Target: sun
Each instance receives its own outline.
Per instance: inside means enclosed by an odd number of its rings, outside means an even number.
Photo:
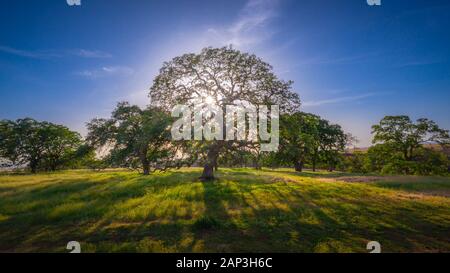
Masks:
[[[215,103],[215,101],[213,97],[208,95],[205,99],[205,103],[207,104],[211,104],[210,105]]]

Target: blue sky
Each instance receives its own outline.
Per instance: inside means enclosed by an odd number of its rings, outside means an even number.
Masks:
[[[298,92],[303,103],[302,110],[320,115],[341,125],[361,140],[360,146],[370,145],[370,126],[386,115],[408,114],[413,118],[426,117],[432,118],[445,128],[450,129],[450,2],[446,0],[421,1],[383,0],[381,6],[368,6],[365,0],[284,0],[216,1],[185,0],[181,1],[157,0],[82,0],[82,6],[68,6],[65,0],[3,0],[0,12],[0,118],[14,119],[27,116],[64,124],[84,134],[86,122],[95,117],[107,117],[118,101],[126,100],[143,106],[149,103],[148,90],[162,62],[187,52],[197,52],[203,47],[232,45],[236,48],[256,54],[273,65],[280,78],[295,81],[294,90]]]

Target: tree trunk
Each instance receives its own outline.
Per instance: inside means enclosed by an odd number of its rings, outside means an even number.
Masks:
[[[143,175],[149,175],[150,173],[150,168],[148,162],[147,164],[143,164]]]
[[[334,170],[334,164],[330,163],[328,168],[328,172],[333,172]]]
[[[204,181],[209,181],[214,179],[214,169],[217,165],[218,149],[217,147],[211,147],[209,151],[208,152],[202,175],[200,179]]]
[[[260,153],[257,153],[257,154],[254,159],[254,166],[256,170],[261,170],[262,168],[261,163],[260,165],[261,161],[260,163],[261,159],[261,157]]]
[[[53,160],[50,165],[50,170],[53,172],[55,172],[57,168],[58,163],[57,165],[56,160]]]
[[[296,161],[294,164],[295,171],[300,172],[302,172],[303,167],[303,163],[300,161]]]
[[[318,151],[316,150],[314,150],[312,161],[312,166],[313,172],[316,172],[317,160],[318,155]]]
[[[408,153],[408,149],[406,147],[403,152],[404,156],[404,159],[407,161],[409,161]]]
[[[141,162],[143,169],[143,175],[149,175],[150,173],[150,163],[147,158],[145,152],[145,155],[141,155]]]
[[[409,150],[409,155],[408,160],[412,160],[413,158],[413,152],[414,148],[412,147],[410,147]]]
[[[200,179],[206,181],[215,179],[214,178],[214,169],[212,165],[207,163],[204,166],[203,172],[201,177],[200,178]]]
[[[139,158],[141,162],[143,170],[143,175],[149,175],[150,173],[150,163],[147,157],[148,150],[148,146],[145,145],[141,147],[139,151]]]
[[[37,162],[33,161],[31,161],[29,165],[31,170],[31,173],[35,174],[37,171]]]

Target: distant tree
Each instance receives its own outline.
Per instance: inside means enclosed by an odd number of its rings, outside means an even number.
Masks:
[[[347,133],[346,136],[347,141],[346,146],[347,148],[355,150],[356,149],[356,145],[360,142],[358,138],[350,133]]]
[[[293,165],[296,171],[301,172],[307,158],[311,153],[313,149],[315,135],[320,118],[318,116],[301,112],[297,112],[295,113],[282,115],[280,125],[280,146],[278,154],[279,161]]]
[[[347,136],[344,132],[340,125],[335,124],[331,124],[327,122],[322,123],[325,125],[319,129],[321,130],[320,137],[320,147],[323,160],[328,166],[328,171],[333,171],[341,158],[341,154],[344,150],[348,141]]]
[[[254,158],[252,154],[252,150],[246,149],[246,147],[233,146],[229,149],[227,149],[222,152],[218,158],[218,165],[229,167],[246,167],[251,166],[254,162]]]
[[[82,142],[81,136],[77,133],[72,131],[65,127],[60,125],[51,125],[49,126],[44,126],[44,133],[48,141],[45,141],[42,143],[44,148],[43,168],[50,171],[54,171],[61,167],[70,163],[71,161],[76,160],[76,153]]]
[[[100,147],[105,146],[109,147],[109,159],[115,164],[122,166],[133,168],[142,168],[144,175],[156,170],[164,170],[170,167],[177,167],[180,162],[176,160],[178,148],[170,143],[170,132],[169,127],[172,122],[171,116],[160,108],[153,107],[142,109],[135,105],[131,105],[126,102],[122,102],[117,105],[110,119],[93,119],[87,126],[89,132],[87,138],[88,143],[95,147]]]
[[[271,152],[267,153],[265,153],[262,155],[262,159],[261,159],[263,167],[264,166],[273,169],[277,168],[281,166],[278,156],[277,152]]]
[[[449,170],[450,163],[447,156],[443,152],[435,150],[428,148],[420,147],[422,148],[418,148],[414,157],[414,161],[418,163],[413,165],[413,170],[414,174],[419,175],[443,175],[448,174]]]
[[[444,147],[449,145],[450,139],[448,130],[441,129],[435,122],[424,118],[418,119],[414,124],[408,116],[386,116],[376,125],[372,127],[374,136],[373,141],[376,145],[370,148],[368,154],[369,164],[372,170],[384,173],[424,174],[439,173],[448,166],[448,162],[443,154],[426,147],[425,144],[435,144]],[[431,167],[433,161],[435,166]]]
[[[391,144],[377,144],[370,147],[367,152],[367,159],[365,168],[369,171],[376,172],[384,172],[386,173],[388,169],[392,170],[394,165],[398,166],[397,162],[404,161],[402,153],[398,152],[393,148]],[[403,173],[399,170],[394,173]]]
[[[292,81],[281,81],[272,71],[272,67],[254,55],[247,54],[231,48],[204,48],[200,54],[186,54],[175,58],[168,62],[165,62],[150,91],[151,104],[166,109],[171,109],[178,104],[191,105],[194,100],[201,100],[221,107],[224,113],[226,105],[238,105],[245,102],[255,105],[278,105],[281,112],[288,112],[298,109],[300,102],[297,94],[291,91]],[[214,178],[214,171],[219,155],[236,143],[231,141],[218,140],[201,142],[203,147],[197,150],[204,151],[204,166],[202,178],[206,180]],[[240,145],[247,145],[241,141]]]
[[[47,122],[39,122],[30,118],[26,118],[15,121],[7,120],[0,121],[0,156],[9,159],[17,165],[27,164],[30,168],[32,173],[36,173],[39,168],[53,171],[65,164],[71,159],[71,154],[72,156],[82,143],[81,136],[77,133],[69,130],[67,127]]]
[[[334,169],[347,142],[347,136],[343,131],[339,125],[331,124],[326,120],[316,115],[302,112],[298,112],[291,114],[286,114],[281,117],[280,130],[280,148],[277,156],[281,164],[292,163],[296,171],[301,172],[304,166],[307,161],[311,162],[314,171],[316,170],[316,166],[320,160],[325,163],[330,171]]]
[[[351,153],[346,153],[342,156],[342,160],[338,163],[338,170],[354,173],[366,173],[368,172],[367,163],[368,158],[367,157],[367,152],[354,151]]]
[[[66,167],[73,169],[89,169],[98,170],[103,169],[107,167],[107,162],[97,157],[97,154],[95,148],[87,144],[82,144],[77,150],[70,154],[70,158],[67,162]]]
[[[415,149],[416,149],[427,143],[436,143],[440,145],[449,145],[450,142],[449,131],[440,128],[434,121],[424,118],[419,119],[414,124],[408,116],[386,116],[381,120],[379,124],[372,126],[372,134],[374,134],[373,143],[375,144],[379,143],[390,144],[391,148],[402,153],[405,160],[411,160],[414,154]]]
[[[310,145],[309,158],[311,162],[312,169],[315,173],[317,165],[323,156],[323,149],[322,144],[323,146],[324,141],[328,139],[326,127],[327,129],[330,125],[328,120],[323,119],[318,116],[312,121],[311,125],[309,134],[311,135],[310,140]]]

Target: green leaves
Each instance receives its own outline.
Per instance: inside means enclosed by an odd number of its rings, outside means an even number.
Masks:
[[[292,81],[285,82],[277,78],[270,65],[254,55],[224,47],[222,48],[205,48],[198,54],[185,54],[164,63],[159,75],[155,79],[150,94],[152,104],[170,109],[177,104],[187,104],[193,99],[198,98],[213,97],[219,106],[233,104],[238,101],[245,101],[254,105],[265,105],[274,104],[279,105],[282,112],[298,110],[300,103],[298,95],[291,90]]]
[[[310,161],[314,166],[320,159],[330,166],[334,170],[340,152],[344,150],[347,140],[347,136],[338,124],[332,124],[316,115],[302,112],[295,112],[297,113],[281,115],[280,142],[280,150],[277,155],[280,161],[286,164],[303,165],[306,161]]]
[[[142,109],[135,105],[131,105],[127,102],[119,102],[110,119],[94,119],[87,125],[89,132],[87,138],[88,143],[96,148],[105,147],[109,149],[108,158],[112,165],[137,169],[143,169],[145,174],[158,169],[162,170],[174,165],[176,151],[177,147],[170,141],[170,134],[169,127],[173,120],[168,113],[159,108],[153,107]]]
[[[442,146],[446,146],[450,143],[450,139],[448,130],[441,129],[435,122],[426,118],[420,118],[415,123],[407,116],[386,116],[381,120],[379,124],[372,126],[374,136],[373,143],[379,144],[369,149],[369,157],[373,170],[381,171],[387,173],[402,173],[409,174],[413,173],[420,174],[433,174],[444,173],[447,171],[448,161],[443,155],[436,151],[426,148],[425,144],[436,144]]]
[[[26,118],[15,121],[6,120],[0,121],[0,156],[7,158],[18,165],[27,164],[34,173],[39,169],[48,170],[55,170],[65,164],[71,157],[70,155],[76,152],[82,142],[81,137],[77,132],[70,131],[67,127],[47,122],[39,122],[30,118]]]

